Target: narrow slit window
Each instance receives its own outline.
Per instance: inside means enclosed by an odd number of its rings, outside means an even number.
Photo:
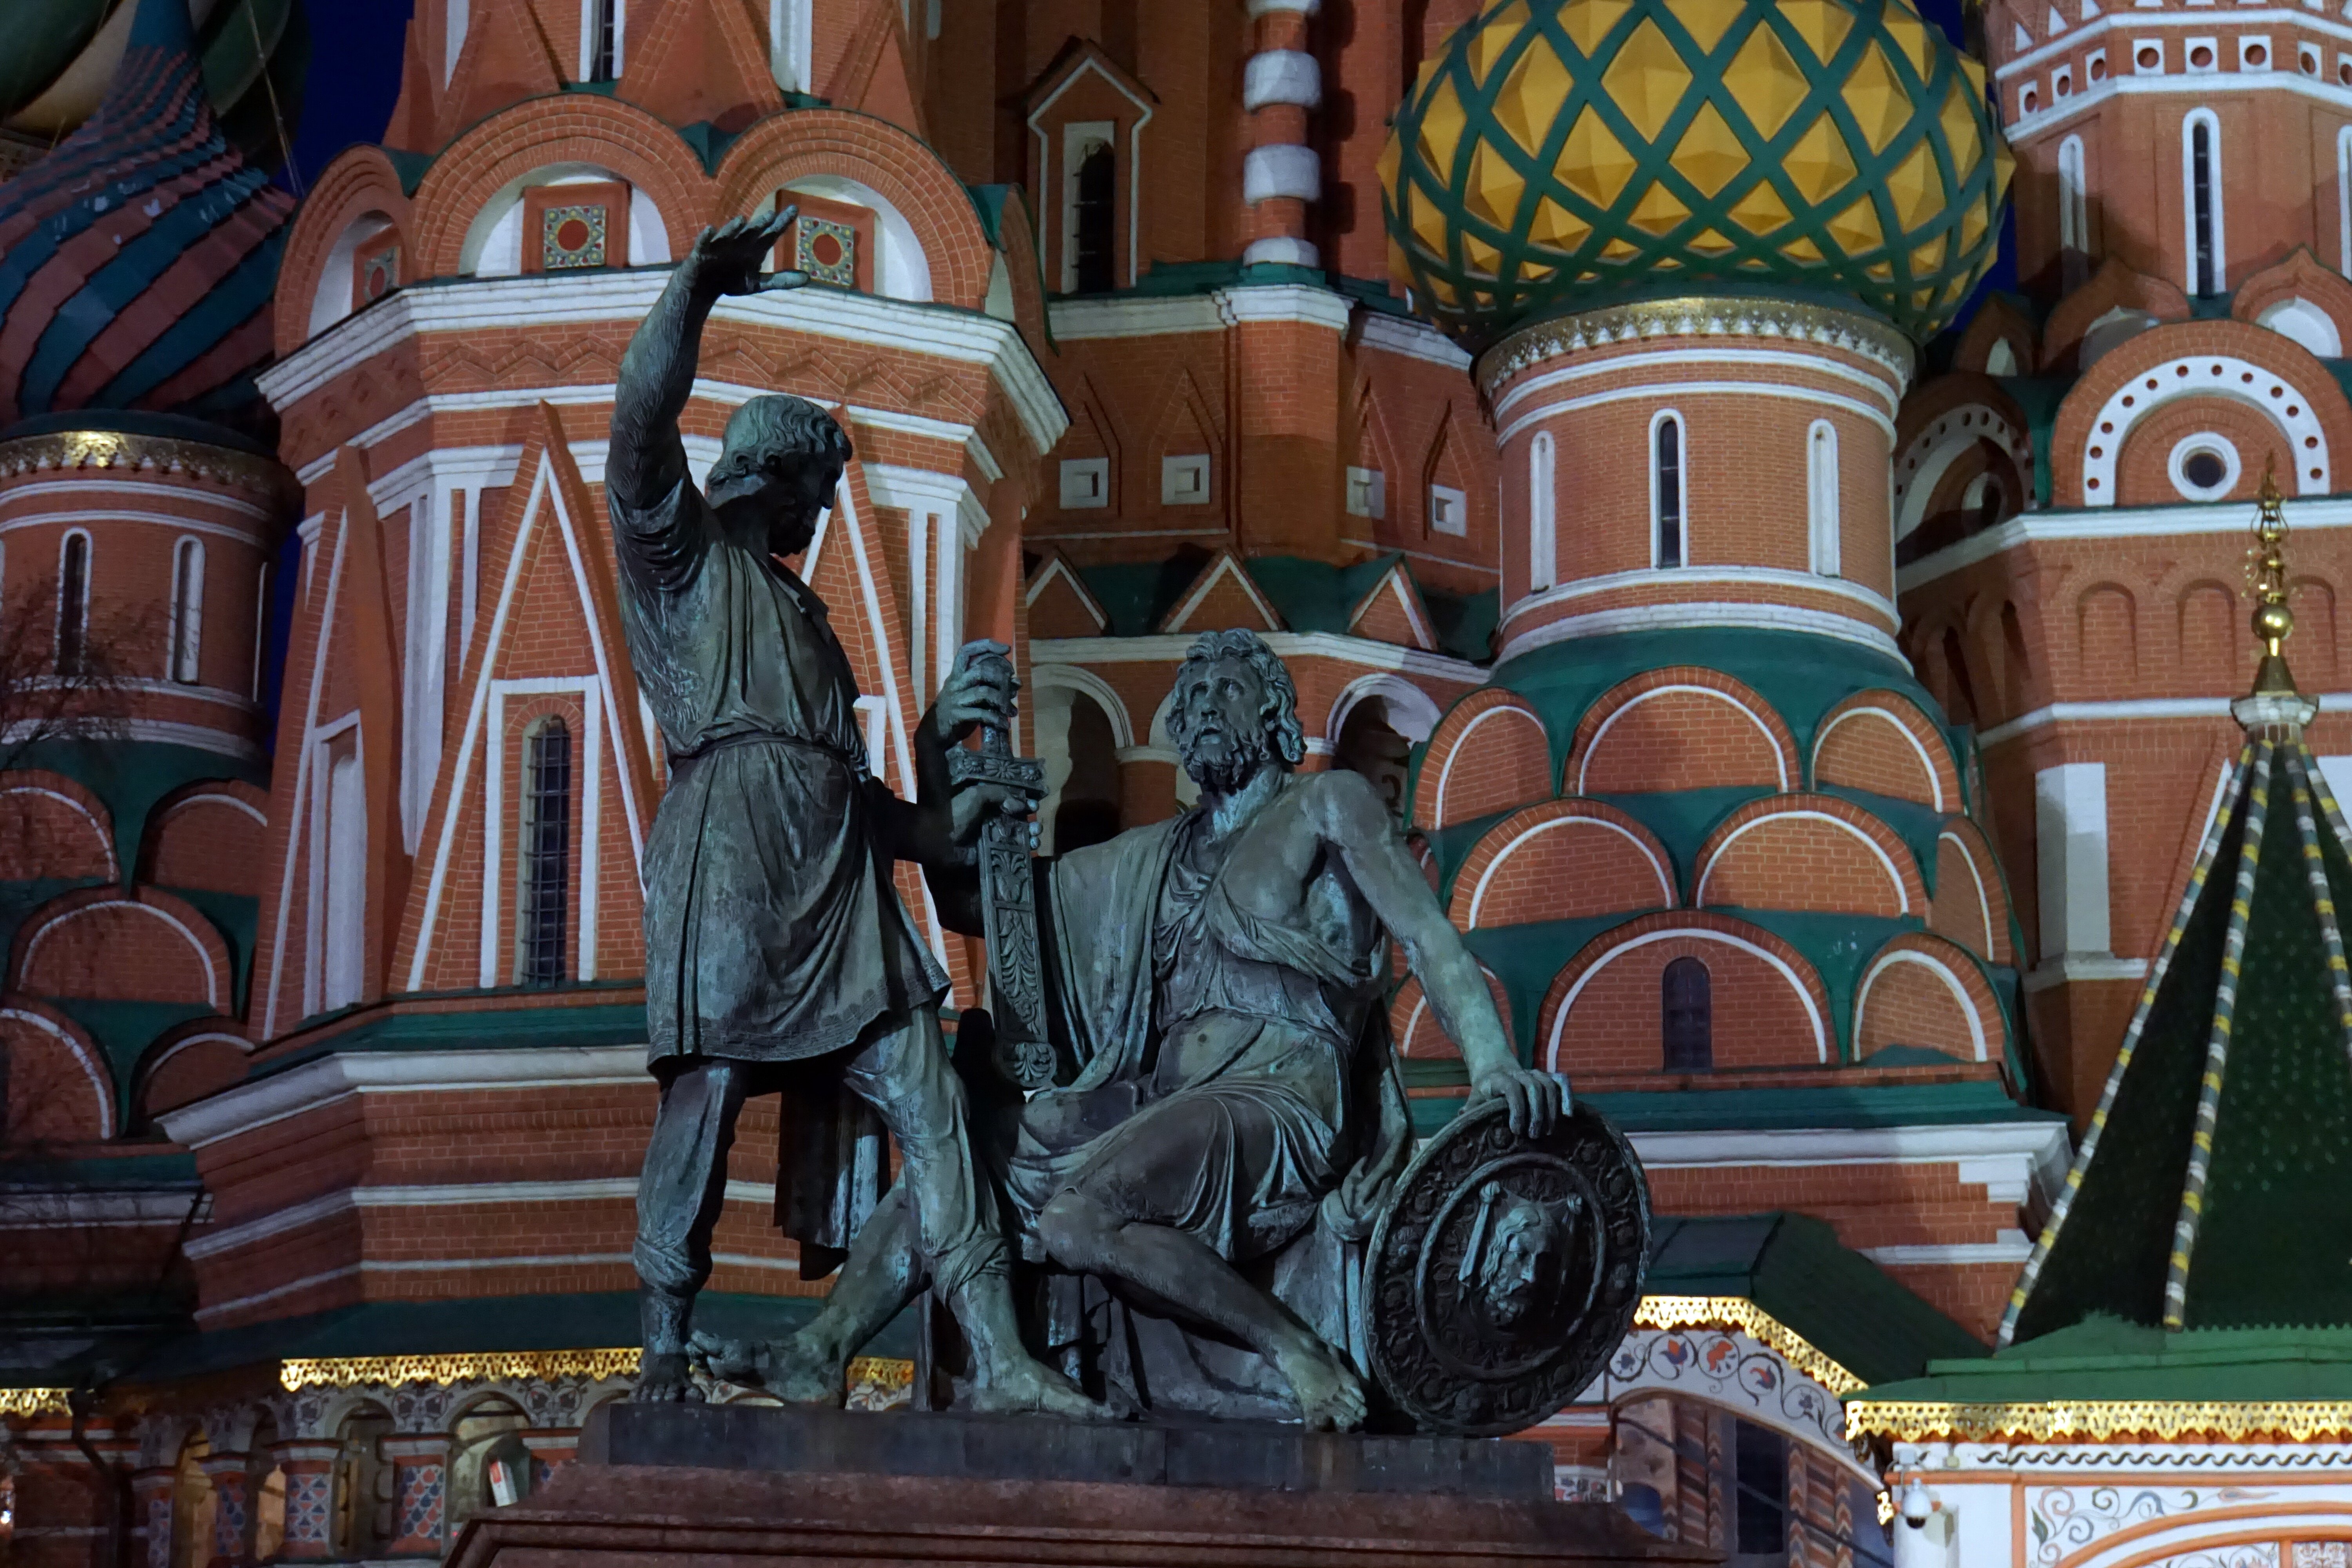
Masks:
[[[1116,159],[1110,145],[1097,142],[1086,153],[1075,173],[1073,272],[1076,292],[1107,292],[1115,287]]]
[[[201,647],[204,572],[204,546],[197,540],[184,539],[178,542],[174,553],[172,618],[171,676],[174,682],[192,685],[198,682]]]
[[[1531,442],[1529,462],[1529,588],[1532,593],[1550,588],[1555,584],[1557,548],[1555,526],[1555,441],[1549,432],[1538,432]]]
[[[1684,564],[1684,458],[1682,425],[1678,416],[1670,415],[1661,417],[1654,427],[1654,505],[1655,519],[1655,557],[1658,567],[1678,567]]]
[[[1811,425],[1808,439],[1808,507],[1811,567],[1816,574],[1833,577],[1840,574],[1841,562],[1840,477],[1836,430],[1827,420],[1818,420]]]
[[[1663,1067],[1664,1071],[1687,1073],[1713,1070],[1711,1027],[1711,976],[1705,963],[1696,957],[1685,956],[1669,961],[1662,974]]]
[[[76,531],[65,539],[60,561],[58,620],[56,642],[56,668],[60,675],[81,674],[87,661],[90,542],[88,534]]]
[[[2218,195],[2215,188],[2216,133],[2210,120],[2200,117],[2190,121],[2189,140],[2192,262],[2189,294],[2209,295],[2219,292],[2221,251]]]
[[[616,79],[618,73],[620,8],[621,0],[590,0],[589,17],[587,80],[600,82]]]
[[[571,732],[562,720],[551,720],[530,731],[527,740],[526,793],[520,848],[521,895],[519,903],[519,984],[551,986],[564,979],[567,920],[572,752]]]

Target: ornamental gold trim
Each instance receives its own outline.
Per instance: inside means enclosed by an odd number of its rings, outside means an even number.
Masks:
[[[2264,1438],[2305,1441],[2323,1436],[2352,1435],[2352,1402],[2061,1401],[1996,1404],[1853,1401],[1846,1405],[1847,1432],[1855,1438],[1880,1435],[1895,1441],[1953,1441],[2109,1439],[2123,1436],[2165,1439],[2189,1437],[2232,1439]]]
[[[25,1388],[0,1388],[0,1415],[35,1416],[46,1414],[68,1414],[68,1397],[70,1390],[61,1387],[28,1387]]]
[[[1635,1326],[1664,1330],[1706,1327],[1736,1329],[1769,1347],[1795,1368],[1837,1396],[1865,1387],[1864,1381],[1747,1298],[1652,1295],[1643,1297],[1633,1317]]]
[[[394,1355],[369,1357],[288,1359],[280,1363],[279,1383],[289,1393],[313,1387],[394,1386],[414,1382],[446,1386],[464,1382],[541,1381],[575,1377],[593,1383],[637,1373],[642,1352],[635,1347],[561,1351]],[[902,1359],[862,1356],[850,1362],[845,1381],[852,1389],[863,1384],[887,1393],[911,1385],[914,1363]],[[0,1412],[8,1411],[11,1393],[54,1394],[62,1410],[65,1390],[0,1391]]]
[[[310,1387],[341,1387],[424,1383],[445,1386],[466,1381],[530,1380],[547,1381],[573,1376],[593,1382],[636,1373],[642,1352],[636,1347],[620,1348],[534,1352],[416,1354],[366,1357],[290,1359],[280,1363],[279,1383],[289,1393]]]
[[[197,441],[112,431],[67,430],[0,441],[0,478],[47,470],[111,470],[181,474],[213,480],[263,496],[274,506],[290,509],[299,500],[299,485],[281,465],[267,458]]]
[[[1909,341],[1890,325],[1853,311],[1793,300],[1726,296],[1677,298],[1631,302],[1549,318],[1510,331],[1480,356],[1475,369],[1482,392],[1491,399],[1507,377],[1533,364],[1566,354],[1649,340],[1695,336],[1763,337],[1813,343],[1853,353],[1883,365],[1896,377],[1895,395],[1908,385],[1916,370],[1916,353]]]

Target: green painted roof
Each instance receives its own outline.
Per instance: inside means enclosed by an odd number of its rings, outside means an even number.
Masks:
[[[268,787],[269,766],[263,761],[244,761],[209,751],[171,743],[104,738],[41,742],[25,748],[13,765],[56,772],[83,785],[102,799],[112,819],[117,861],[127,871],[138,864],[150,813],[167,796],[186,785],[201,782],[230,780]]]
[[[1648,1295],[1733,1296],[1748,1299],[1867,1384],[1920,1375],[1933,1362],[1983,1356],[1986,1350],[1968,1331],[1860,1254],[1844,1247],[1830,1226],[1811,1216],[1779,1212],[1743,1216],[1659,1217],[1654,1220],[1651,1266],[1644,1288]]]
[[[2285,740],[2251,742],[2232,797],[2214,824],[2139,1011],[2131,1024],[2062,1201],[2021,1279],[2003,1335],[2023,1345],[2096,1317],[2191,1330],[2352,1326],[2352,1014],[2336,910],[2352,893],[2352,862],[2316,764],[2293,730]]]
[[[599,994],[638,988],[638,980],[586,982],[555,988],[503,987],[457,992],[409,994],[403,1002],[562,996],[571,1001],[499,1010],[467,1009],[436,1012],[392,1012],[378,1006],[343,1010],[371,1014],[351,1027],[321,1035],[295,1049],[273,1053],[249,1069],[248,1079],[266,1078],[327,1055],[380,1051],[417,1051],[642,1044],[648,1038],[643,1002],[612,1003]],[[300,1021],[301,1029],[315,1029],[340,1015],[321,1015]]]
[[[1633,0],[1605,8],[1563,0],[1489,7],[1446,37],[1397,109],[1381,166],[1383,217],[1401,279],[1409,277],[1421,311],[1468,340],[1490,340],[1523,320],[1667,287],[1683,295],[1793,289],[1891,321],[1918,342],[1932,336],[1969,296],[1997,249],[2011,159],[1958,49],[1911,5],[1832,0],[1827,7],[1785,8],[1774,0],[1694,7],[1685,0]]]
[[[1935,1360],[1920,1373],[1849,1397],[1860,1401],[2005,1405],[2075,1401],[2263,1403],[2352,1400],[2352,1328],[2206,1329],[2174,1332],[2098,1315],[1981,1360]]]
[[[1725,1077],[1722,1086],[1580,1095],[1625,1132],[1850,1129],[2065,1122],[2063,1113],[2020,1106],[1994,1079],[1983,1078],[1929,1083],[1856,1083],[1831,1081],[1817,1087],[1743,1088],[1735,1077]],[[1445,1125],[1464,1104],[1459,1096],[1419,1094],[1410,1101],[1416,1134],[1425,1137]],[[1408,1062],[1408,1085],[1465,1080],[1458,1058]]]
[[[1444,652],[1474,662],[1484,662],[1499,613],[1497,593],[1454,595],[1422,585],[1402,556],[1392,553],[1346,565],[1289,556],[1252,557],[1242,564],[1292,631],[1347,634],[1349,614],[1400,562],[1429,613],[1433,633]],[[1123,637],[1151,635],[1215,557],[1197,548],[1181,551],[1160,562],[1106,563],[1076,568],[1111,623],[1106,635]]]

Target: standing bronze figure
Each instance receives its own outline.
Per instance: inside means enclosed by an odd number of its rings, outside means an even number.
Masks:
[[[638,679],[669,747],[671,779],[644,853],[649,1064],[660,1085],[659,1110],[640,1181],[636,1247],[645,1350],[638,1399],[692,1398],[685,1356],[694,1298],[707,1280],[735,1121],[748,1095],[786,1094],[784,1144],[793,1159],[778,1206],[812,1276],[847,1246],[877,1196],[884,1163],[876,1117],[897,1140],[929,1275],[973,1343],[975,1406],[1088,1413],[1091,1404],[1022,1350],[1009,1291],[1000,1206],[975,1164],[962,1089],[946,1056],[937,1013],[948,983],[893,889],[893,859],[943,867],[961,860],[1003,791],[950,788],[947,752],[982,720],[1009,721],[1013,683],[1000,644],[968,644],[916,736],[922,799],[910,807],[872,775],[856,714],[856,683],[822,603],[781,561],[805,552],[852,452],[845,432],[818,406],[793,396],[755,397],[732,415],[705,497],[692,483],[677,424],[693,387],[700,333],[718,299],[804,284],[803,275],[761,271],[794,215],[788,207],[768,223],[737,219],[701,234],[629,346],[618,379],[606,479],[626,637]]]

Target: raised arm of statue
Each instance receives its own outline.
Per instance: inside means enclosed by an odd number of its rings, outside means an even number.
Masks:
[[[614,500],[632,511],[649,510],[673,491],[688,473],[678,421],[692,392],[702,330],[718,298],[802,286],[808,280],[802,272],[762,273],[762,264],[797,214],[790,205],[764,223],[739,217],[702,230],[685,258],[677,266],[659,300],[632,338],[618,374],[605,482]]]
[[[1559,1078],[1521,1066],[1477,963],[1444,911],[1398,835],[1386,805],[1367,778],[1338,770],[1322,780],[1321,829],[1379,920],[1403,949],[1409,969],[1417,977],[1448,1036],[1460,1047],[1471,1077],[1474,1102],[1492,1097],[1507,1104],[1513,1131],[1542,1135],[1565,1109],[1566,1092]]]

